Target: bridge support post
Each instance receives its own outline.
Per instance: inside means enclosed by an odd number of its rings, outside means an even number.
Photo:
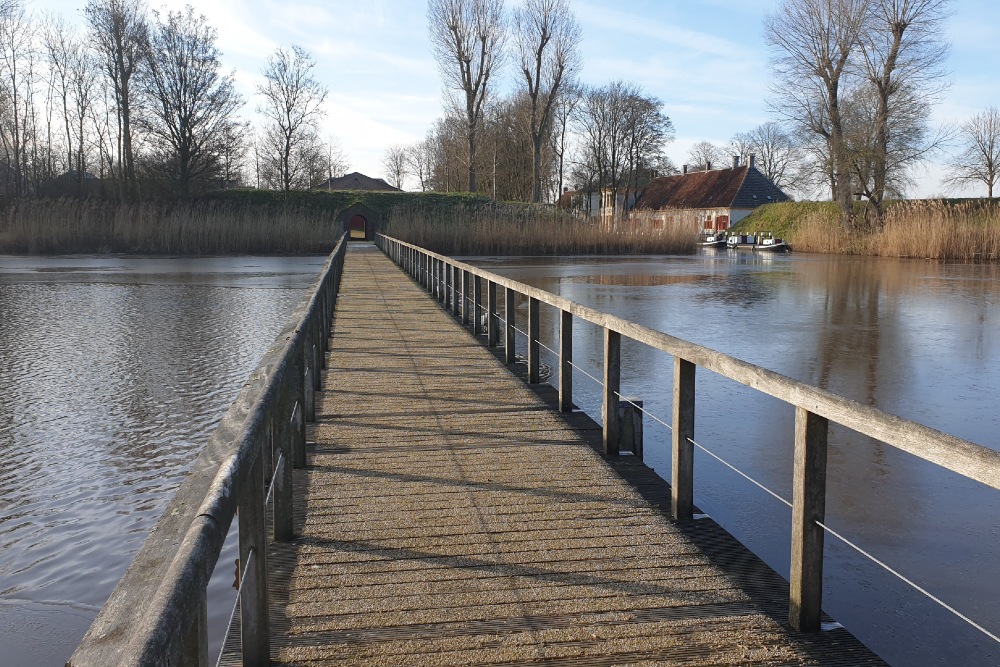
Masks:
[[[539,366],[540,368],[540,354],[539,335],[540,325],[539,320],[540,312],[539,314],[540,303],[538,299],[529,297],[528,306],[528,384],[537,384],[540,379]]]
[[[795,630],[806,632],[814,632],[820,630],[823,571],[824,530],[819,524],[825,517],[828,420],[800,407],[796,407],[793,489],[792,533],[789,622]]]
[[[689,520],[693,518],[693,484],[694,472],[693,457],[694,447],[693,443],[694,433],[696,365],[686,360],[675,356],[674,365],[672,439],[671,504],[673,518],[677,520]]]
[[[505,357],[505,363],[510,364],[515,363],[516,357],[516,341],[515,337],[516,307],[515,303],[516,292],[509,287],[505,289],[505,335],[504,339]]]
[[[460,270],[457,266],[452,266],[452,312],[453,316],[458,317],[460,312],[460,300],[461,296],[460,279],[461,279]]]
[[[619,426],[618,405],[620,386],[620,358],[621,334],[605,327],[604,332],[604,368],[602,409],[604,454],[611,456],[619,455]]]
[[[559,408],[561,412],[571,412],[573,408],[572,397],[572,360],[573,338],[572,328],[573,316],[569,311],[561,310],[560,315],[560,335],[559,374]]]

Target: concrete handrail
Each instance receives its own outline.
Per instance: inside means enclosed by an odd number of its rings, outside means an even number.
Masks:
[[[252,624],[254,632],[243,632],[244,664],[266,664],[269,659],[266,592],[266,542],[264,516],[267,481],[274,479],[275,534],[278,540],[291,538],[291,464],[304,465],[304,415],[312,415],[311,406],[304,406],[317,382],[343,268],[346,238],[342,236],[320,273],[250,377],[212,435],[155,526],[67,664],[73,667],[207,664],[206,587],[238,507],[240,518],[240,563],[253,563],[245,576],[244,592],[254,589],[253,601],[240,595],[243,627]]]

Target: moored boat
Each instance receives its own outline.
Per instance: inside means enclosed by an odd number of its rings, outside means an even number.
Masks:
[[[698,246],[708,248],[718,248],[725,247],[727,237],[725,232],[703,232],[700,240],[697,244]]]
[[[790,245],[782,239],[774,237],[772,233],[768,232],[762,232],[762,233],[730,235],[727,240],[727,247],[730,249],[748,249],[752,251],[759,250],[769,252],[784,252],[792,250]]]

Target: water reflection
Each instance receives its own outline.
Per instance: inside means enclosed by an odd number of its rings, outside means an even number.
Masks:
[[[998,267],[864,258],[717,252],[690,257],[475,260],[486,268],[602,310],[706,346],[992,448],[1000,448],[994,398],[1000,391],[1000,340],[996,322],[1000,284]],[[992,630],[1000,632],[1000,495],[839,426],[830,435],[828,523]],[[995,665],[1000,647],[829,538],[824,607],[893,664]],[[790,498],[794,411],[788,406],[705,371],[699,372],[696,439],[786,498]],[[787,573],[789,516],[786,508],[706,456],[696,455],[696,502],[778,570]],[[628,342],[623,347],[623,393],[642,398],[650,412],[669,422],[673,360],[662,353]],[[595,327],[578,322],[573,330],[576,358],[592,375],[600,376],[603,339]],[[647,460],[664,476],[669,475],[668,431],[647,419]],[[596,382],[575,376],[573,392],[582,408],[598,416],[600,396]],[[552,348],[556,333],[555,315],[542,310],[542,329]]]
[[[62,664],[126,568],[207,437],[320,268],[322,258],[5,258],[0,260],[0,554],[0,653],[15,664]],[[33,645],[20,640],[25,623],[54,640]]]

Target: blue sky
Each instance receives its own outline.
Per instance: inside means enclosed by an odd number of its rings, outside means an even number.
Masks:
[[[218,31],[225,67],[236,70],[238,86],[247,99],[246,114],[253,115],[254,90],[267,55],[279,46],[301,45],[316,58],[318,75],[329,88],[326,130],[340,140],[353,169],[375,176],[382,175],[381,159],[388,145],[418,141],[442,111],[441,83],[428,43],[424,0],[217,0],[195,2],[152,0],[151,7],[176,9],[192,3]],[[676,130],[676,139],[666,150],[676,164],[684,163],[691,144],[703,140],[724,144],[734,133],[747,130],[770,119],[764,103],[768,93],[767,49],[762,38],[762,15],[778,6],[777,0],[616,0],[572,0],[583,31],[581,80],[589,84],[601,84],[616,78],[632,80],[663,101]],[[992,0],[954,0],[946,35],[953,47],[947,64],[952,84],[933,114],[936,123],[961,121],[991,105],[1000,105],[1000,88],[997,81],[1000,51],[1000,4]],[[942,194],[943,158],[914,174],[918,183],[911,196]],[[78,19],[85,0],[33,0],[28,7],[37,12],[55,11]],[[506,90],[516,85],[509,67],[501,84]]]

